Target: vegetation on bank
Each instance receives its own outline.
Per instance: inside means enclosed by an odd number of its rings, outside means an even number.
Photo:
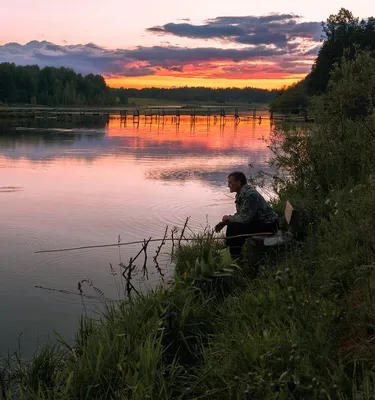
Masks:
[[[3,361],[0,371],[0,392],[5,399],[10,399],[12,392],[25,399],[333,399],[373,399],[375,388],[374,358],[375,354],[375,174],[375,61],[369,52],[357,52],[356,57],[343,58],[331,75],[326,94],[316,98],[312,110],[315,120],[313,125],[281,125],[275,129],[269,144],[274,153],[273,165],[280,172],[274,180],[274,189],[278,196],[274,206],[281,212],[287,199],[300,211],[305,239],[283,249],[267,251],[249,243],[241,259],[233,263],[218,241],[207,231],[196,241],[180,247],[175,254],[176,273],[169,285],[115,304],[108,303],[100,320],[83,318],[74,345],[47,346],[29,363],[14,357]]]
[[[289,109],[292,112],[296,112],[308,106],[309,100],[312,96],[320,95],[326,92],[330,74],[336,64],[340,64],[342,58],[345,53],[349,59],[354,59],[358,51],[362,50],[366,50],[371,52],[374,57],[375,53],[375,18],[370,17],[365,20],[354,17],[352,13],[346,9],[342,8],[337,15],[331,15],[323,25],[323,43],[310,73],[301,81],[288,87],[285,87],[278,91],[270,106],[273,111]]]
[[[65,68],[46,67],[41,69],[37,66],[17,66],[12,63],[0,63],[0,104],[21,104],[53,106],[65,105],[70,106],[74,105],[85,106],[115,106],[128,104],[128,98],[133,98],[137,104],[142,100],[149,99],[160,102],[181,102],[185,103],[200,102],[212,102],[216,104],[235,103],[268,103],[274,98],[276,91],[272,91],[249,87],[244,89],[232,88],[222,88],[216,89],[200,87],[186,87],[166,89],[154,88],[137,89],[109,88],[102,76],[91,74],[84,76],[75,72],[71,69]]]

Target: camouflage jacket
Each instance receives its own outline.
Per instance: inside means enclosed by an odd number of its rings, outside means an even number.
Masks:
[[[235,202],[237,212],[233,215],[229,216],[228,223],[243,223],[248,224],[252,221],[256,221],[264,223],[274,223],[277,219],[277,214],[272,209],[260,193],[256,189],[246,183],[242,188],[239,194],[236,195]]]

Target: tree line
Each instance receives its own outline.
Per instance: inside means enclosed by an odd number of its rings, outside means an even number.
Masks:
[[[336,15],[331,15],[326,22],[322,23],[323,33],[323,43],[319,51],[310,73],[303,80],[288,87],[283,88],[277,92],[275,97],[271,104],[271,110],[294,109],[295,112],[308,106],[309,100],[312,96],[320,95],[326,92],[331,73],[336,65],[340,66],[344,54],[348,60],[355,59],[359,51],[364,50],[368,50],[375,57],[375,18],[371,17],[365,20],[354,17],[352,13],[346,9],[342,8]]]
[[[249,104],[254,103],[268,103],[273,100],[276,94],[276,90],[268,90],[250,87],[240,88],[218,88],[196,87],[178,87],[169,89],[163,88],[144,88],[139,90],[135,89],[123,89],[125,95],[129,98],[148,98],[168,100],[172,101],[195,102],[214,102],[218,103],[237,102],[245,102]]]
[[[276,91],[248,87],[243,89],[235,88],[222,88],[216,89],[201,87],[183,87],[166,89],[156,88],[133,89],[117,88],[111,88],[107,85],[103,76],[91,74],[84,76],[75,72],[71,69],[63,67],[59,68],[51,67],[40,68],[36,65],[28,66],[18,66],[13,63],[0,63],[0,104],[27,104],[52,106],[63,105],[97,106],[108,105],[128,105],[128,98],[148,98],[175,101],[191,102],[196,101],[214,101],[218,103],[224,103],[233,101],[251,103],[255,102],[268,103],[274,98]]]
[[[17,66],[13,63],[0,63],[0,103],[9,104],[16,104],[20,103],[27,104],[55,106],[56,105],[103,105],[126,104],[127,100],[121,94],[107,86],[103,76],[90,74],[86,76],[75,73],[72,69],[61,67],[62,68],[46,67],[42,69],[35,65],[31,66]]]

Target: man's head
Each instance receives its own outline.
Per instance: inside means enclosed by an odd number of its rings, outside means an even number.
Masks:
[[[228,186],[230,190],[230,192],[239,192],[243,186],[247,183],[247,179],[244,173],[243,172],[235,171],[237,172],[233,172],[228,175]]]

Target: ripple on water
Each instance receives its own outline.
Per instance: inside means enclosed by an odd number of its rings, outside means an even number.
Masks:
[[[22,187],[14,186],[0,186],[0,193],[9,193],[21,191],[25,188]]]

